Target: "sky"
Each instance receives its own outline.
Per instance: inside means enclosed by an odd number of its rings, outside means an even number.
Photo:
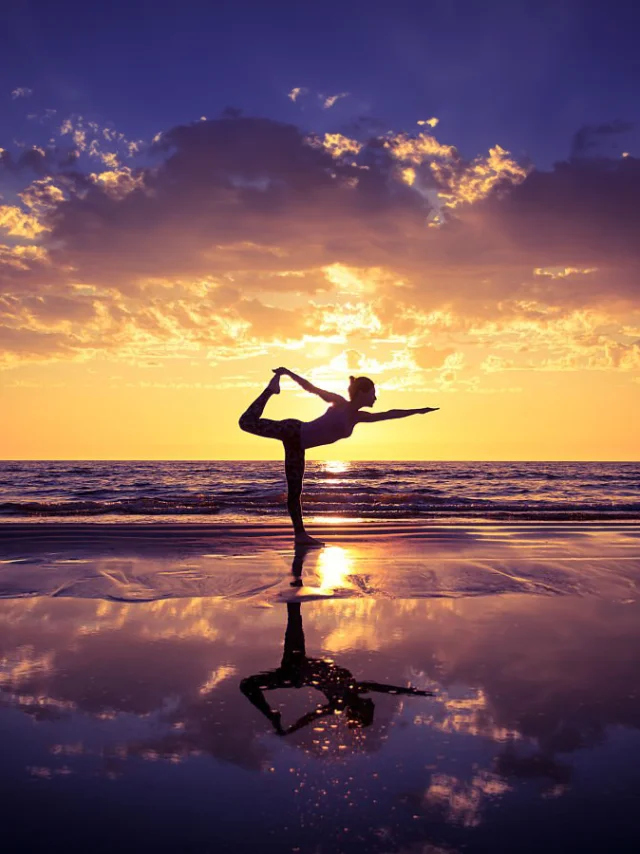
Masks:
[[[148,1],[114,2],[101,17],[86,2],[12,3],[0,28],[0,442],[0,457],[9,459],[278,459],[280,444],[240,432],[237,418],[268,381],[272,367],[285,366],[324,388],[345,393],[349,375],[368,375],[377,383],[377,410],[438,405],[439,413],[359,426],[349,440],[311,452],[317,459],[515,459],[638,460],[640,411],[640,107],[639,12],[628,2],[460,2],[184,2],[167,11]],[[322,401],[286,379],[265,413],[268,417],[312,419],[325,410]]]

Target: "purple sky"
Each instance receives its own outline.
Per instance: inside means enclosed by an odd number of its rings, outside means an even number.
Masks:
[[[32,90],[28,105],[30,113],[56,108],[58,115],[78,114],[103,124],[110,120],[132,138],[149,138],[159,131],[206,116],[215,117],[229,104],[251,115],[264,115],[321,132],[364,116],[396,130],[413,128],[417,119],[439,116],[441,141],[454,143],[468,157],[498,142],[518,157],[529,156],[542,169],[568,155],[573,134],[582,126],[637,119],[640,70],[637,45],[640,32],[640,10],[627,0],[539,0],[530,3],[517,0],[464,0],[396,2],[339,2],[218,0],[214,3],[186,0],[168,11],[151,0],[116,0],[98,14],[95,6],[76,0],[27,0],[7,6],[0,31],[0,123],[5,137],[33,139],[33,129],[27,130],[24,103],[10,96],[18,87]],[[634,150],[639,140],[637,129],[610,143]],[[318,94],[331,95],[348,92],[331,110],[323,110]],[[294,103],[285,96],[295,87],[306,87],[311,95]]]

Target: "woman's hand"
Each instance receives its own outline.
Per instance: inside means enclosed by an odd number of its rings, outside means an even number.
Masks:
[[[439,410],[439,407],[434,408],[426,407],[424,408],[419,409],[416,411],[420,414],[424,414],[435,411]]]
[[[280,368],[272,369],[275,375],[291,375],[291,371],[288,369],[284,367],[278,367]]]

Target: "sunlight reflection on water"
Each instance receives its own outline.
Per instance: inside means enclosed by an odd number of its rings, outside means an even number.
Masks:
[[[334,590],[338,588],[352,587],[353,585],[349,582],[348,577],[352,572],[353,561],[345,549],[337,546],[329,546],[322,550],[318,557],[317,571],[320,578],[320,585],[321,589],[329,589]]]
[[[344,472],[349,470],[350,466],[347,462],[336,460],[332,460],[324,462],[324,471],[336,474],[344,473]]]

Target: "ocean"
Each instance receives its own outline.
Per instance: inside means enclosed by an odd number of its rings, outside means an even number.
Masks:
[[[369,462],[309,461],[306,468],[303,507],[307,520],[411,520],[415,519],[576,520],[639,519],[640,515],[640,462]],[[0,522],[55,520],[122,522],[131,521],[266,523],[286,520],[283,462],[273,461],[0,461]]]

